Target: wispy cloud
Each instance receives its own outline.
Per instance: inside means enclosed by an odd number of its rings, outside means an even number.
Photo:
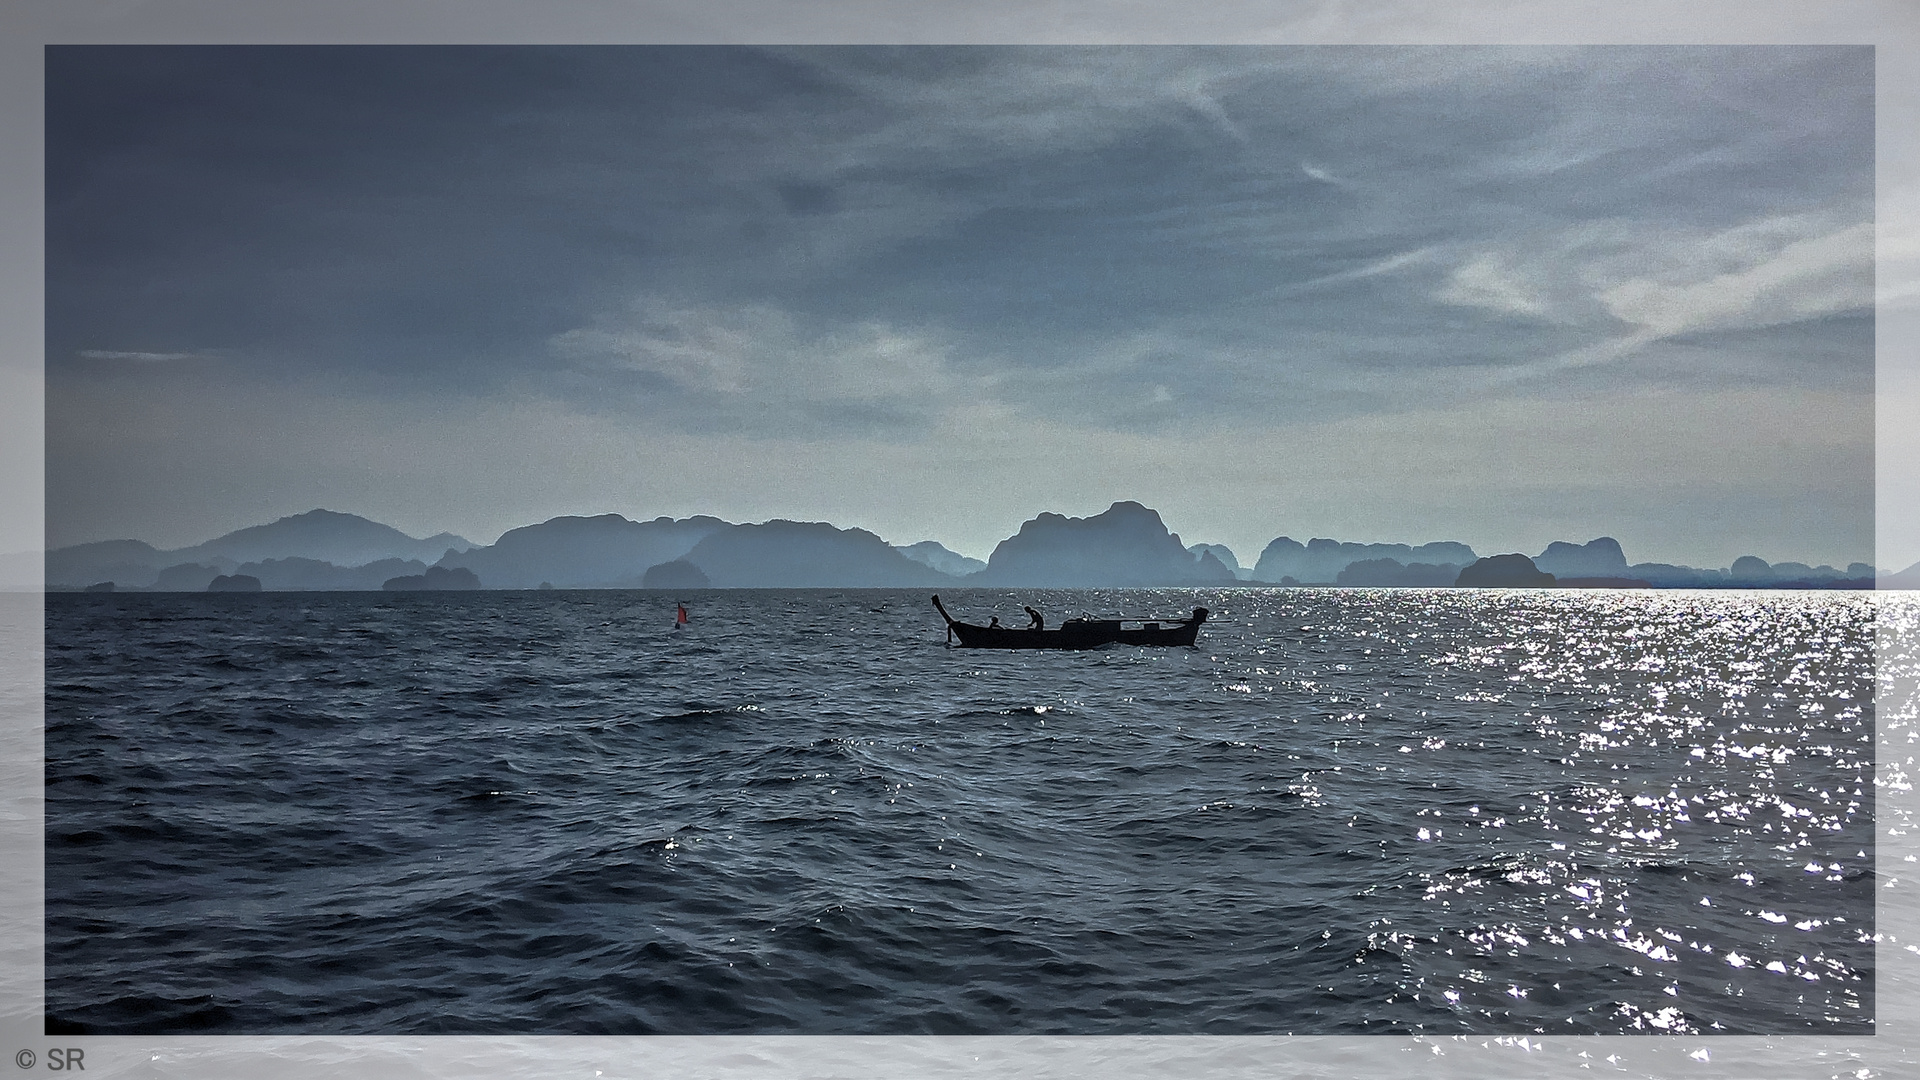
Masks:
[[[50,53],[48,80],[48,371],[55,395],[68,374],[104,394],[190,354],[102,349],[100,343],[191,343],[267,382],[312,379],[431,404],[451,388],[472,401],[538,399],[606,426],[686,430],[847,446],[848,461],[915,449],[915,432],[961,429],[992,445],[1065,417],[1087,438],[1300,447],[1303,424],[1395,420],[1416,408],[1470,426],[1486,409],[1753,385],[1851,395],[1873,363],[1861,326],[1873,281],[1872,53],[1862,48],[1176,48],[455,50],[131,50]],[[990,460],[981,493],[1032,483],[1018,453]],[[1910,269],[1918,229],[1883,219],[1882,250]],[[1910,274],[1880,280],[1884,303],[1915,295]],[[1445,438],[1441,420],[1404,438]]]
[[[1873,301],[1874,225],[1869,221],[1833,228],[1806,218],[1769,218],[1699,239],[1686,259],[1674,259],[1651,274],[1628,279],[1603,291],[1599,297],[1616,317],[1661,338],[1691,332],[1774,325],[1869,308]]]
[[[1435,295],[1443,302],[1486,309],[1497,313],[1535,318],[1548,316],[1548,300],[1538,292],[1535,280],[1519,273],[1498,253],[1482,253],[1473,257],[1453,271],[1444,287]]]
[[[1745,331],[1868,311],[1874,302],[1874,226],[1840,210],[1768,216],[1716,231],[1651,221],[1614,221],[1588,224],[1529,239],[1527,243],[1473,254],[1454,269],[1435,298],[1503,313],[1587,327],[1592,339],[1521,366],[1513,373],[1531,375],[1620,360],[1653,343],[1678,337]]]
[[[1337,185],[1342,182],[1330,172],[1325,169],[1303,161],[1300,166],[1302,173],[1315,180],[1324,183]]]
[[[960,404],[991,399],[999,376],[961,371],[951,361],[951,347],[933,329],[897,327],[881,319],[810,327],[789,312],[767,303],[724,305],[642,297],[601,315],[593,325],[555,334],[548,346],[578,378],[581,391],[604,402],[607,396],[652,411],[669,411],[690,427],[734,429],[746,435],[857,434],[925,426]],[[625,374],[642,376],[637,385],[623,381]]]

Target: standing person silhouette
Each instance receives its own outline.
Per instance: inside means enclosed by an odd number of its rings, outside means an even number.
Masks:
[[[1031,606],[1028,606],[1023,608],[1030,618],[1028,629],[1033,630],[1039,630],[1044,628],[1044,620],[1040,613]]]

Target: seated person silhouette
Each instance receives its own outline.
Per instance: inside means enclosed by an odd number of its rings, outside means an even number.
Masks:
[[[1030,606],[1023,608],[1030,617],[1029,630],[1039,630],[1044,628],[1044,620],[1040,613]]]
[[[991,617],[989,628],[1000,628],[1001,624],[996,614],[995,616]]]

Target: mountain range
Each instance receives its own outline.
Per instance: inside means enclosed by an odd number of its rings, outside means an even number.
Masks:
[[[198,571],[177,570],[186,567],[204,567],[206,580],[270,561],[324,564],[336,569],[359,569],[387,560],[413,564],[410,572],[417,573],[446,555],[476,547],[472,542],[448,532],[418,540],[391,527],[351,514],[320,509],[241,529],[191,547],[163,551],[138,540],[113,540],[55,549],[46,554],[46,583],[53,588],[86,579],[86,583],[111,580],[123,586],[172,588],[161,583],[161,572],[174,568],[177,581],[198,580]],[[356,588],[368,586],[317,584],[332,579],[317,567],[288,565],[285,574],[272,576],[290,583],[266,588],[301,588],[295,581],[312,581],[315,588]],[[342,579],[358,581],[364,574]],[[206,588],[203,580],[193,591]]]
[[[960,555],[931,540],[897,546],[866,530],[783,520],[744,525],[709,516],[634,521],[617,514],[560,517],[510,530],[487,546],[445,532],[421,540],[360,516],[319,509],[239,530],[190,547],[162,551],[138,540],[114,540],[55,549],[44,556],[48,589],[205,591],[215,578],[252,577],[267,591],[438,588],[532,589],[536,588],[999,587],[1015,588],[1279,585],[1438,586],[1506,581],[1581,586],[1688,588],[1873,587],[1876,571],[1862,562],[1840,569],[1744,556],[1727,568],[1705,569],[1654,563],[1629,564],[1619,542],[1606,536],[1581,544],[1554,542],[1537,556],[1510,553],[1484,560],[1463,542],[1364,543],[1276,537],[1249,569],[1225,545],[1182,542],[1153,509],[1127,500],[1084,519],[1042,512],[997,546],[985,562]],[[1882,587],[1920,587],[1920,566],[1881,579]]]

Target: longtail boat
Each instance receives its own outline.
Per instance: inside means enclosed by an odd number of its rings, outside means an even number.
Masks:
[[[1195,608],[1191,616],[1184,619],[1070,619],[1053,629],[1035,629],[973,624],[955,620],[947,612],[938,596],[933,595],[932,604],[946,622],[950,641],[965,647],[1013,649],[1050,649],[1083,650],[1110,644],[1194,647],[1200,625],[1210,616],[1206,608]]]

